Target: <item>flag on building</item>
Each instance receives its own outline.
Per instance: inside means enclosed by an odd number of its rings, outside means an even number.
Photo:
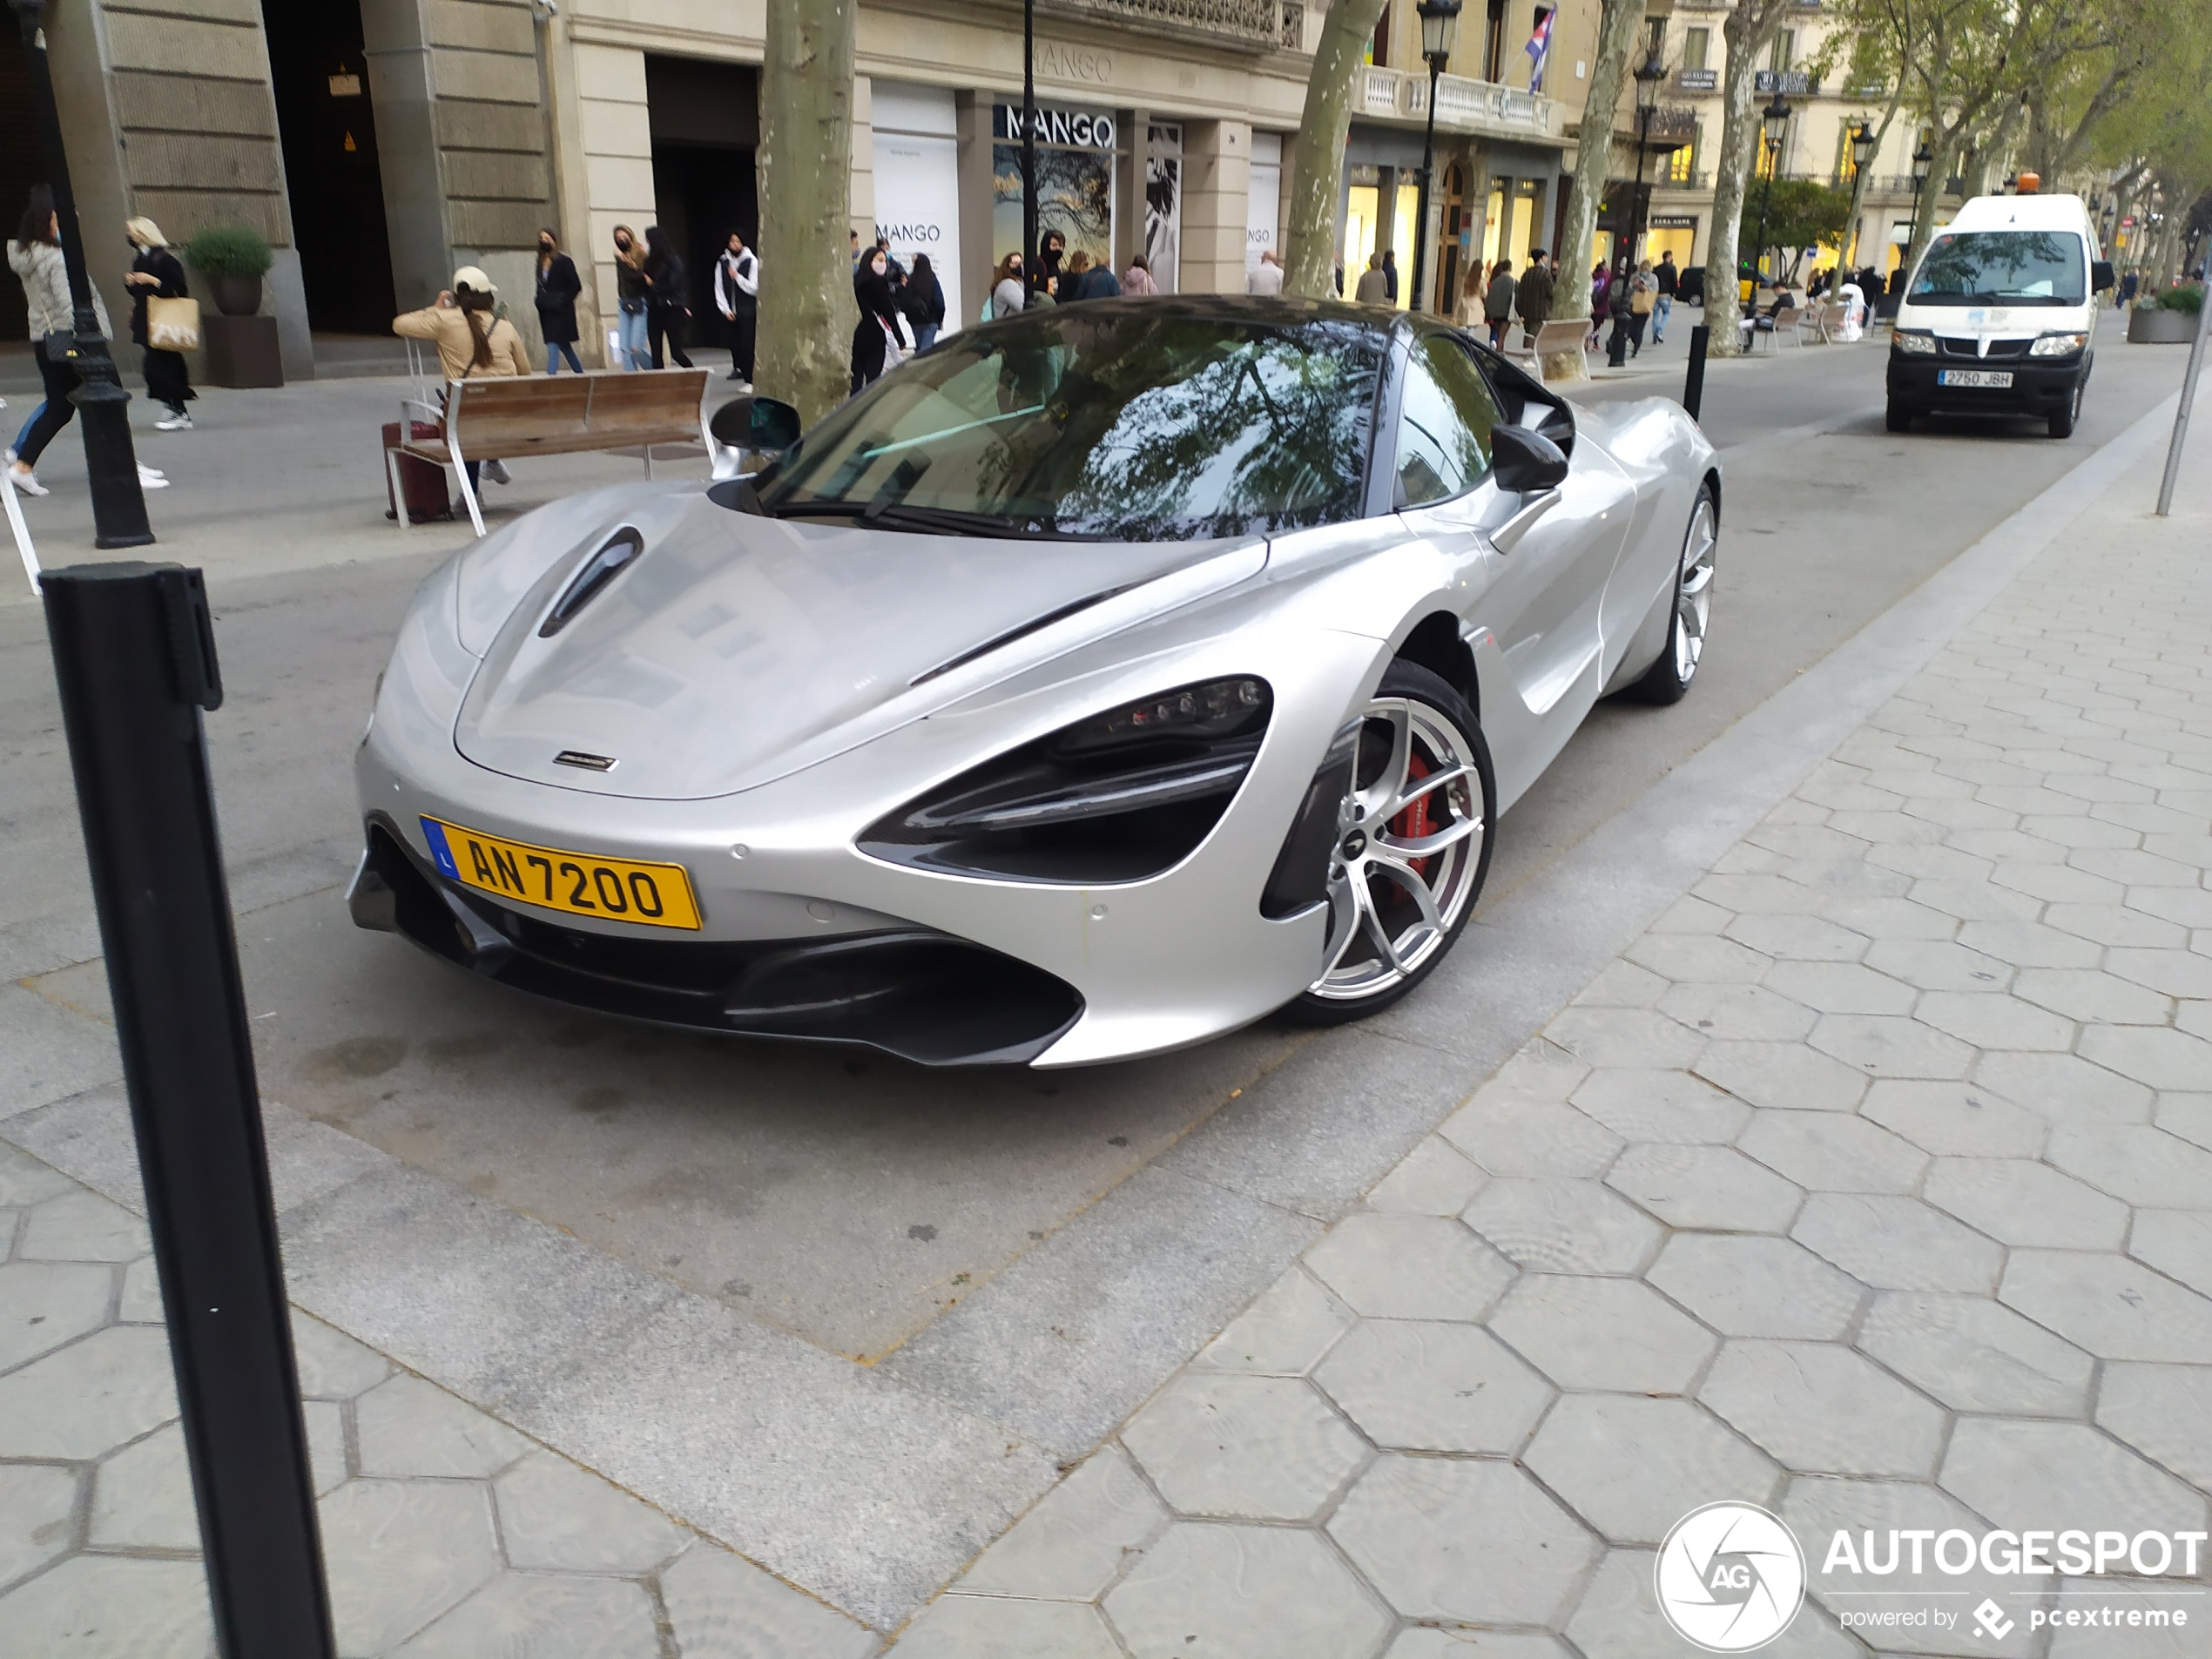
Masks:
[[[1524,50],[1531,61],[1528,89],[1532,94],[1542,92],[1548,52],[1549,38],[1556,9],[1547,9],[1539,10],[1534,31]]]

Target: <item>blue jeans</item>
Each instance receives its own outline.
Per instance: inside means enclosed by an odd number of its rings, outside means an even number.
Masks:
[[[25,421],[10,447],[18,453],[22,451],[33,428],[45,410],[45,404],[43,400]]]
[[[647,314],[642,304],[634,313],[625,306],[618,311],[618,334],[623,368],[632,372],[651,367]]]
[[[915,339],[915,349],[917,353],[927,350],[934,344],[939,334],[941,325],[932,322],[921,322],[914,325]]]
[[[1653,339],[1656,342],[1662,339],[1671,310],[1672,296],[1662,294],[1657,297],[1654,321]]]
[[[557,374],[560,370],[561,361],[564,358],[571,371],[579,374],[584,372],[573,344],[570,342],[548,342],[547,350],[548,361],[547,374],[551,375]]]

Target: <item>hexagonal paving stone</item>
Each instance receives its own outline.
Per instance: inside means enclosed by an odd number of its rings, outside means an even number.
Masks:
[[[1445,1122],[1439,1132],[1487,1172],[1501,1176],[1602,1176],[1622,1145],[1621,1139],[1587,1115],[1561,1103],[1503,1098],[1487,1102],[1481,1094]]]
[[[1883,1080],[1871,1085],[1859,1113],[1932,1154],[1996,1157],[2036,1157],[2047,1142],[2049,1126],[2045,1119],[2001,1098],[1994,1091],[1974,1083],[1913,1080]]]
[[[2104,1367],[2095,1414],[2097,1423],[2161,1465],[2203,1488],[2212,1489],[2212,1367],[2114,1362]]]
[[[1513,1266],[1456,1219],[1357,1211],[1345,1218],[1305,1253],[1305,1266],[1357,1312],[1372,1318],[1480,1319],[1514,1277]]]
[[[1453,1216],[1462,1211],[1490,1177],[1442,1136],[1432,1135],[1418,1144],[1400,1163],[1366,1193],[1364,1202],[1368,1209],[1403,1213]]]
[[[585,1573],[643,1573],[680,1552],[689,1536],[655,1508],[556,1453],[541,1449],[497,1476],[492,1487],[508,1560],[516,1568]]]
[[[1123,1427],[1121,1440],[1174,1508],[1185,1514],[1299,1521],[1313,1514],[1365,1459],[1367,1448],[1305,1382],[1291,1379],[1190,1372],[1175,1380]]]
[[[643,1584],[619,1579],[502,1573],[394,1652],[391,1659],[480,1659],[485,1655],[522,1653],[556,1659],[660,1659],[663,1650],[652,1602]]]
[[[2212,1075],[2212,1043],[2174,1029],[2132,1026],[2094,1026],[2083,1030],[2078,1051],[2083,1058],[2155,1089],[2200,1089]]]
[[[203,1659],[214,1649],[214,1638],[204,1572],[199,1560],[153,1560],[112,1555],[81,1554],[62,1562],[11,1592],[0,1604],[0,1629],[11,1652],[38,1658],[71,1654],[116,1656],[118,1659]]]
[[[1244,1372],[1256,1374],[1302,1375],[1352,1325],[1356,1318],[1300,1268],[1295,1265],[1219,1333],[1191,1362],[1196,1368]]]
[[[1987,955],[1995,956],[2019,968],[2094,968],[2101,952],[2094,943],[2038,922],[2025,921],[1973,921],[1961,923],[1957,937],[1959,944]]]
[[[1975,1056],[1972,1046],[1912,1019],[1885,1015],[1828,1015],[1821,1016],[1809,1040],[1811,1046],[1873,1077],[1953,1078],[1966,1076]]]
[[[1772,1232],[1786,1231],[1804,1195],[1799,1188],[1732,1148],[1642,1143],[1628,1148],[1608,1174],[1606,1182],[1672,1226],[1683,1229]]]
[[[115,1291],[115,1271],[104,1264],[18,1261],[0,1264],[0,1371],[6,1371],[69,1342],[105,1323]]]
[[[1694,1069],[1696,1074],[1755,1107],[1846,1112],[1852,1110],[1868,1087],[1863,1072],[1799,1043],[1767,1042],[1716,1042],[1710,1044]]]
[[[1554,1637],[1541,1633],[1477,1630],[1468,1627],[1412,1627],[1401,1632],[1386,1653],[1385,1659],[1574,1659],[1567,1648]]]
[[[2147,1087],[2070,1054],[1994,1052],[1983,1055],[1973,1073],[1973,1082],[1993,1089],[2018,1104],[2053,1120],[2103,1123],[2141,1123],[2149,1121],[2155,1096]]]
[[[2109,973],[2080,969],[2025,969],[2017,977],[2011,993],[2072,1019],[2087,1023],[2163,1024],[2172,1016],[2173,999]]]
[[[1919,994],[1913,988],[1853,960],[1778,962],[1768,974],[1763,984],[1816,1012],[1900,1015],[1909,1014]]]
[[[1814,1190],[1907,1192],[1913,1189],[1931,1160],[1912,1143],[1859,1117],[1845,1114],[1791,1110],[1762,1110],[1737,1142],[1740,1149],[1800,1185]]]
[[[1983,1515],[2011,1530],[2098,1527],[2106,1519],[2132,1534],[2142,1528],[2170,1532],[2207,1528],[2208,1507],[2205,1496],[2084,1424],[2000,1417],[1966,1417],[1958,1422],[1944,1460],[1938,1483]]]
[[[1764,986],[1706,985],[1678,985],[1663,995],[1656,1005],[1659,1011],[1715,1040],[1792,1041],[1802,1039],[1817,1018],[1811,1010]]]
[[[303,1397],[347,1400],[367,1392],[392,1373],[392,1365],[383,1356],[326,1323],[293,1308],[291,1319],[296,1359]]]
[[[2009,962],[1950,941],[1876,941],[1865,955],[1867,967],[1923,991],[1945,990],[1979,991],[2004,989],[2016,969]]]
[[[1952,938],[1961,925],[1958,919],[1930,907],[1920,905],[1907,898],[1843,894],[1825,897],[1819,907],[1822,916],[1878,941],[1894,940],[1945,941]]]
[[[1417,1619],[1456,1619],[1483,1623],[1541,1626],[1559,1622],[1582,1573],[1600,1551],[1599,1542],[1518,1467],[1503,1462],[1447,1460],[1386,1455],[1352,1488],[1327,1525],[1331,1535],[1402,1616]]]
[[[1629,1141],[1725,1143],[1740,1132],[1750,1112],[1741,1101],[1681,1070],[1626,1069],[1598,1069],[1576,1089],[1571,1103]]]
[[[37,1459],[92,1460],[147,1433],[177,1414],[173,1378],[165,1331],[156,1327],[113,1326],[95,1332],[0,1379],[0,1456]]]
[[[1851,1351],[1825,1343],[1733,1339],[1723,1347],[1698,1396],[1703,1402],[1792,1470],[1807,1473],[1909,1476],[1932,1474],[1940,1448],[1945,1423],[1943,1410]]]
[[[0,1584],[12,1583],[66,1553],[72,1544],[72,1523],[78,1480],[77,1472],[55,1465],[0,1465]]]
[[[93,1502],[88,1533],[89,1541],[97,1548],[197,1552],[201,1545],[197,1510],[181,1425],[174,1422],[110,1455],[93,1473]]]
[[[1694,1030],[1651,1009],[1568,1008],[1546,1027],[1545,1036],[1593,1066],[1607,1065],[1633,1068],[1687,1067],[1697,1057],[1704,1040]]]
[[[2169,1091],[2160,1094],[2154,1112],[2154,1123],[2158,1126],[2195,1145],[2212,1151],[2212,1093],[2184,1093]]]
[[[143,1220],[98,1195],[79,1189],[44,1201],[31,1207],[17,1253],[20,1260],[128,1262],[149,1252],[152,1244]]]
[[[2089,1356],[2013,1311],[1983,1296],[1888,1292],[1877,1297],[1860,1330],[1858,1346],[1954,1411],[2055,1416],[2078,1415],[2085,1407],[2094,1367]]]
[[[2133,1125],[2084,1126],[2063,1125],[2054,1131],[2046,1157],[2062,1170],[2130,1204],[2162,1208],[2212,1207],[2212,1152],[2155,1127]]]
[[[1689,1506],[1690,1494],[1697,1503],[1732,1499],[1770,1506],[1782,1480],[1779,1467],[1702,1407],[1689,1400],[1606,1393],[1568,1395],[1549,1413],[1522,1461],[1586,1521],[1614,1542],[1658,1543]]]
[[[1834,1339],[1848,1327],[1864,1292],[1857,1283],[1790,1239],[1765,1236],[1677,1233],[1649,1273],[1649,1281],[1725,1335]]]
[[[1870,943],[1866,937],[1825,920],[1807,914],[1753,914],[1737,917],[1723,929],[1726,937],[1768,956],[1780,960],[1823,962],[1844,962],[1858,961]]]
[[[1138,1659],[1207,1655],[1222,1659],[1339,1659],[1368,1653],[1379,1645],[1392,1622],[1319,1537],[1309,1531],[1183,1522],[1171,1527],[1104,1599],[1103,1608]]]
[[[1456,1323],[1365,1320],[1333,1351],[1314,1375],[1318,1384],[1376,1444],[1386,1448],[1437,1452],[1509,1453],[1518,1450],[1554,1394],[1548,1384],[1486,1329]]]
[[[2116,1253],[2016,1249],[2010,1258],[1999,1292],[2000,1300],[2101,1359],[2212,1365],[2212,1301]]]
[[[1120,1575],[1129,1552],[1140,1549],[1167,1524],[1170,1515],[1118,1444],[1104,1443],[985,1552],[958,1582],[957,1588],[983,1594],[1087,1600],[1101,1594]]]
[[[1626,961],[1617,960],[1606,966],[1572,1001],[1577,1006],[1650,1008],[1670,987],[1670,981]]]
[[[1649,933],[1636,940],[1624,953],[1626,959],[1674,983],[1757,984],[1771,963],[1762,953],[1718,936],[1658,933]]]
[[[1527,1271],[1595,1273],[1632,1273],[1646,1261],[1659,1242],[1660,1227],[1601,1183],[1592,1180],[1501,1178],[1488,1184],[1469,1205],[1462,1219],[1516,1264]]]
[[[1654,1552],[1645,1549],[1610,1550],[1584,1591],[1566,1628],[1579,1653],[1588,1659],[1655,1659],[1689,1652],[1663,1618],[1657,1605],[1654,1583]],[[1818,1608],[1804,1607],[1785,1631],[1758,1650],[1764,1659],[1865,1659],[1866,1649],[1840,1633]]]
[[[421,1378],[406,1374],[392,1377],[360,1397],[354,1410],[361,1473],[373,1476],[489,1476],[531,1451],[531,1442],[499,1421]]]
[[[1922,1190],[1926,1200],[1986,1234],[2010,1245],[2093,1250],[2116,1250],[2126,1235],[2128,1219],[2126,1205],[2042,1163],[2020,1158],[1941,1158],[1932,1163]]]
[[[2000,1246],[1916,1198],[1892,1196],[1822,1193],[1811,1197],[1790,1236],[1861,1281],[1879,1289],[1993,1292],[2004,1257]]]
[[[808,1659],[853,1659],[879,1651],[879,1638],[855,1622],[722,1548],[702,1541],[659,1575],[659,1586],[676,1651],[701,1659],[733,1659],[738,1656],[804,1656]],[[1065,1652],[1070,1659],[1089,1659],[1083,1649],[1073,1643],[1056,1649],[1044,1643],[996,1648],[981,1641],[935,1650],[944,1659],[1021,1659],[1036,1652]],[[917,1642],[911,1651],[917,1656],[930,1650]],[[1044,1603],[999,1603],[1007,1606],[1041,1606]]]
[[[2146,1210],[2136,1212],[2129,1236],[2128,1253],[2208,1298],[2212,1296],[2212,1214],[2202,1211],[2165,1211]]]
[[[1111,1635],[1099,1609],[1089,1605],[950,1593],[923,1609],[893,1649],[903,1659],[1031,1659],[1032,1656],[1053,1655],[1054,1659],[1123,1659],[1124,1650]],[[726,1649],[733,1656],[752,1651],[749,1644]],[[1195,1642],[1184,1651],[1199,1652]],[[1234,1653],[1234,1647],[1213,1650]]]
[[[1683,1393],[1716,1345],[1713,1337],[1641,1281],[1543,1275],[1525,1277],[1513,1288],[1490,1324],[1492,1329],[1561,1387],[1659,1393]]]
[[[1980,1049],[2064,1052],[2073,1048],[2076,1028],[2071,1020],[2007,994],[1940,991],[1922,994],[1913,1013],[1916,1019]]]
[[[2175,924],[2128,908],[2117,900],[2110,903],[2056,903],[2047,907],[2043,919],[2047,924],[2106,946],[2121,949],[2187,950],[2188,932]]]
[[[379,1654],[457,1604],[499,1568],[488,1487],[474,1481],[354,1480],[320,1501],[320,1521],[334,1618],[342,1651]]]
[[[2107,971],[2122,979],[2172,997],[2212,998],[2212,958],[2185,948],[2115,948],[2107,954],[2105,963]]]

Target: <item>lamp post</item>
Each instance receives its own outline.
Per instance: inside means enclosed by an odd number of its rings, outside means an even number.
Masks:
[[[1023,227],[1022,261],[1025,291],[1033,297],[1042,276],[1038,271],[1039,222],[1035,165],[1035,127],[1036,119],[1034,75],[1034,0],[1023,0],[1023,67],[1024,78],[1021,162],[1023,189]]]
[[[1878,145],[1877,135],[1863,118],[1850,127],[1848,139],[1852,167],[1852,197],[1850,219],[1851,239],[1848,248],[1838,253],[1838,286],[1851,269],[1861,239],[1859,230],[1866,187],[1867,170]]]
[[[1756,274],[1764,274],[1766,246],[1765,237],[1771,187],[1784,142],[1784,132],[1793,112],[1784,94],[1777,90],[1773,102],[1762,111],[1761,141],[1766,162],[1765,176],[1763,185],[1757,239]]]
[[[155,541],[148,522],[127,415],[130,395],[123,388],[95,312],[43,31],[46,0],[13,0],[24,41],[34,108],[51,183],[73,312],[69,357],[81,383],[68,395],[78,410],[95,522],[97,547],[105,549],[141,546]]]
[[[1642,226],[1644,173],[1650,123],[1656,108],[1658,83],[1665,77],[1665,68],[1655,53],[1634,71],[1638,138],[1636,172],[1631,199],[1628,234],[1615,261],[1615,285],[1625,283],[1635,264]],[[1629,313],[1616,312],[1608,354],[1609,366],[1619,367],[1625,365],[1629,332]],[[1632,310],[1634,300],[1631,295],[1628,301]]]
[[[1424,307],[1429,207],[1436,111],[1436,97],[1439,79],[1453,49],[1463,0],[1420,0],[1416,8],[1420,24],[1423,55],[1429,70],[1427,114],[1423,159],[1418,177],[1416,239],[1411,281],[1410,308],[1417,313]]]

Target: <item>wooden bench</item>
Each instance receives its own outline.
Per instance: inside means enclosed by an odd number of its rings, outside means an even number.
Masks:
[[[442,409],[423,397],[403,400],[400,443],[387,450],[386,461],[399,523],[403,529],[410,524],[398,470],[402,456],[453,467],[476,536],[486,534],[478,494],[468,480],[467,463],[642,447],[647,477],[651,475],[653,446],[703,442],[713,451],[701,410],[710,371],[695,368],[631,373],[607,371],[562,376],[472,379],[446,383]],[[434,438],[412,435],[418,419],[437,428]]]

